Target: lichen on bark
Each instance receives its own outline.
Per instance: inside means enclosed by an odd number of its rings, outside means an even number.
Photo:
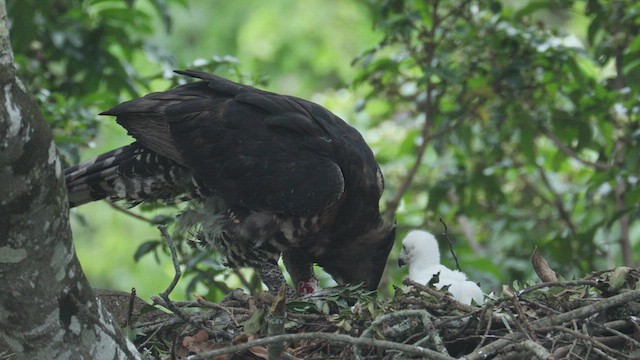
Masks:
[[[97,301],[75,255],[68,218],[69,210],[60,162],[52,135],[42,116],[36,103],[16,76],[6,22],[6,5],[4,0],[0,0],[0,289],[0,340],[0,353],[4,353],[6,346],[19,358],[78,359],[125,359],[138,357],[135,348],[131,348],[111,319]]]

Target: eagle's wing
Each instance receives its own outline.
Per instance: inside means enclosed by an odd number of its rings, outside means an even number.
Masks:
[[[144,146],[163,156],[191,169],[199,186],[222,197],[231,205],[239,205],[254,209],[290,214],[314,214],[332,206],[342,197],[345,187],[343,172],[335,159],[339,156],[330,133],[326,127],[332,124],[316,117],[319,113],[310,104],[295,98],[276,94],[241,85],[210,74],[189,71],[180,73],[201,78],[205,81],[188,84],[160,93],[155,93],[119,105],[103,113],[116,116],[119,123]]]

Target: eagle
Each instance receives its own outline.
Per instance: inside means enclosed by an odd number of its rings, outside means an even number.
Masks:
[[[125,201],[134,205],[144,202],[173,202],[187,200],[199,209],[196,216],[183,216],[184,222],[197,227],[202,239],[221,248],[227,267],[252,267],[270,291],[276,292],[286,281],[278,263],[280,256],[299,294],[314,292],[318,288],[313,265],[318,264],[339,284],[362,284],[367,290],[376,290],[395,238],[395,223],[382,219],[378,204],[384,188],[383,176],[371,150],[358,131],[322,106],[296,97],[282,95],[233,82],[219,76],[195,70],[183,70],[176,73],[200,80],[122,103],[100,114],[114,116],[136,141],[64,170],[70,208],[96,200]],[[296,293],[290,286],[288,292]]]

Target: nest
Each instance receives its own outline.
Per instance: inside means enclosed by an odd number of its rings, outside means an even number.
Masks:
[[[505,285],[499,295],[490,294],[482,306],[471,306],[459,303],[445,292],[406,280],[404,289],[397,288],[394,294],[384,299],[356,287],[340,287],[323,290],[313,296],[286,300],[283,289],[277,297],[265,292],[252,297],[241,290],[233,291],[219,303],[212,303],[202,298],[187,302],[170,302],[167,292],[154,299],[154,303],[169,309],[170,314],[130,299],[130,306],[122,306],[128,294],[120,295],[118,309],[129,309],[117,319],[130,333],[139,350],[148,359],[395,359],[403,358],[463,359],[621,359],[640,358],[640,290],[636,289],[640,276],[637,269],[625,267],[593,274],[580,280],[547,282],[519,289]]]

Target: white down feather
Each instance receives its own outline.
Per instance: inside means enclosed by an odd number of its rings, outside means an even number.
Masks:
[[[408,265],[409,269],[409,278],[415,282],[426,285],[435,275],[439,273],[439,281],[434,284],[438,289],[449,286],[448,290],[455,299],[461,303],[470,304],[474,299],[477,304],[483,304],[483,293],[479,286],[475,283],[468,280],[466,275],[460,271],[450,269],[445,266],[440,264],[440,255],[437,241],[431,233],[419,230],[415,230],[408,233],[403,240],[403,247],[399,260]]]

